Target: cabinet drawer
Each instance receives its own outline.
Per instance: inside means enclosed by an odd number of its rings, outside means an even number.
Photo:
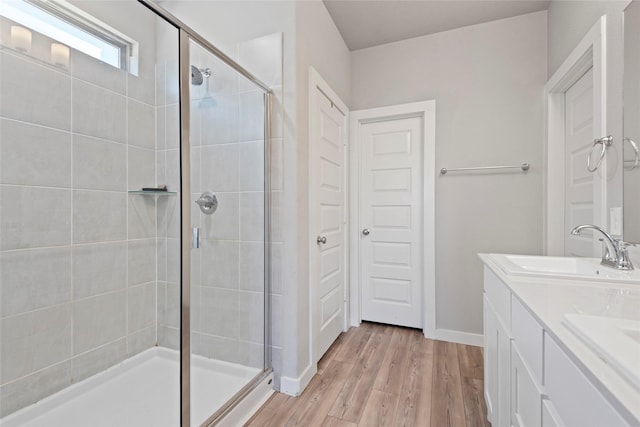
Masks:
[[[512,302],[511,314],[512,318],[511,331],[511,335],[517,344],[518,349],[523,359],[530,369],[536,382],[542,384],[543,335],[543,328],[524,306],[520,302],[517,298],[513,297]]]
[[[610,427],[625,426],[629,425],[604,397],[549,335],[544,333],[544,390],[559,416],[567,426],[596,427],[606,426]]]
[[[509,290],[506,286],[489,268],[485,266],[484,271],[484,288],[486,296],[491,303],[498,318],[503,324],[503,325],[509,332],[511,328],[511,319],[510,306],[511,294]]]

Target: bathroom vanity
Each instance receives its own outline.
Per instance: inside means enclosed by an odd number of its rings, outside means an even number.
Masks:
[[[494,427],[510,426],[545,427],[554,426],[607,427],[640,425],[640,271],[620,272],[601,266],[593,259],[516,256],[492,254],[479,254],[484,266],[484,300],[485,396],[489,420]]]

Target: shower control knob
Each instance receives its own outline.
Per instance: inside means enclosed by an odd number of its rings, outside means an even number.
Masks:
[[[203,214],[213,214],[216,210],[218,205],[218,201],[216,195],[211,192],[204,192],[196,202]]]
[[[322,244],[326,244],[327,240],[326,236],[318,236],[316,240],[318,245]]]
[[[365,229],[362,230],[362,233],[364,236],[368,236],[370,234],[370,230],[365,228]]]

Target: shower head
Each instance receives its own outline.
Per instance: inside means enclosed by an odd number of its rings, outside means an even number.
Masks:
[[[191,67],[191,71],[192,85],[194,85],[198,86],[202,85],[204,78],[208,78],[210,77],[212,73],[210,68],[205,68],[201,69],[197,67],[192,65]]]
[[[196,67],[192,65],[191,68],[191,73],[192,85],[198,85],[196,86],[202,85],[203,81],[203,75],[201,71]]]

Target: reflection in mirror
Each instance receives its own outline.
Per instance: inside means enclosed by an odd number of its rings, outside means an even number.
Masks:
[[[640,242],[640,156],[638,152],[640,141],[640,1],[633,0],[624,11],[624,151],[624,173],[623,177],[624,187],[623,208],[624,206],[623,224],[624,240],[632,242]]]

